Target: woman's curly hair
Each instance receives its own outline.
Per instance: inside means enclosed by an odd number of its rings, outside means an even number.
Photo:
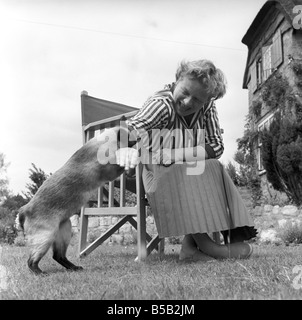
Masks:
[[[185,76],[188,76],[199,81],[200,83],[204,85],[206,89],[213,98],[216,99],[222,98],[226,92],[226,88],[227,84],[226,79],[223,73],[220,69],[216,68],[212,62],[208,60],[197,60],[195,61],[182,61],[176,72],[176,81],[177,81]]]

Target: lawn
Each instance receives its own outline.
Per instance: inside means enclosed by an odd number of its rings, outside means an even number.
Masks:
[[[248,260],[228,260],[203,263],[199,262],[178,262],[178,255],[181,245],[167,245],[165,255],[160,258],[156,252],[148,257],[147,261],[142,263],[135,262],[136,252],[136,246],[102,245],[84,259],[77,258],[77,245],[75,243],[69,247],[68,256],[71,261],[84,267],[84,271],[76,272],[67,272],[51,258],[51,252],[41,261],[40,266],[42,270],[46,271],[50,274],[44,277],[32,275],[29,271],[26,264],[28,256],[28,247],[2,246],[2,254],[0,258],[0,263],[7,272],[7,286],[5,290],[0,288],[0,298],[4,300],[42,300],[46,299],[53,300],[160,300],[218,300],[227,299],[231,300],[264,299],[285,299],[294,300],[302,298],[302,245],[288,246],[256,245],[256,253]],[[299,273],[292,272],[296,265]]]

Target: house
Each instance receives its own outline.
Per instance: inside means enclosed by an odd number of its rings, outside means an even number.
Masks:
[[[278,1],[267,1],[260,10],[253,21],[243,38],[241,42],[248,47],[248,54],[243,82],[243,88],[248,89],[249,117],[249,127],[255,131],[260,131],[264,128],[269,126],[272,121],[276,108],[269,108],[263,101],[263,89],[266,83],[278,72],[287,79],[290,85],[295,89],[296,83],[293,67],[293,63],[302,63],[302,0],[280,0]],[[259,174],[261,178],[263,192],[269,185],[266,180],[265,171],[262,164],[262,148],[261,141],[259,138],[254,146],[254,154],[257,160]],[[302,102],[301,87],[296,90],[297,94]]]

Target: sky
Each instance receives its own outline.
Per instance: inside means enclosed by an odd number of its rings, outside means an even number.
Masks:
[[[219,160],[225,164],[232,160],[237,149],[236,139],[243,137],[245,118],[248,112],[248,91],[242,87],[248,49],[241,41],[256,15],[266,1],[260,0],[75,0],[0,0],[0,90],[1,94],[0,113],[0,152],[4,153],[8,168],[9,189],[15,194],[25,192],[32,163],[49,174],[59,169],[82,144],[81,114],[80,95],[84,89],[92,96],[140,108],[149,96],[175,80],[175,72],[181,60],[209,59],[225,73],[228,83],[227,95],[216,102],[220,124],[224,131],[225,152]]]

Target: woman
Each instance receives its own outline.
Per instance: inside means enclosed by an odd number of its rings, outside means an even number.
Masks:
[[[223,97],[226,91],[226,83],[223,73],[209,60],[199,60],[188,62],[182,62],[176,73],[176,82],[166,87],[149,98],[137,114],[127,122],[129,130],[136,133],[141,139],[140,144],[140,151],[146,150],[152,155],[144,162],[143,177],[144,186],[154,217],[160,238],[184,235],[179,260],[193,259],[205,261],[213,259],[226,258],[248,258],[252,252],[252,246],[244,241],[255,237],[257,232],[251,219],[235,186],[218,159],[223,153],[224,147],[215,104],[215,100]],[[126,169],[134,167],[137,163],[137,155],[134,149],[122,148],[117,151],[117,163]],[[219,231],[228,236],[230,244],[217,244],[210,238],[208,234]],[[167,131],[174,134],[167,136]]]

